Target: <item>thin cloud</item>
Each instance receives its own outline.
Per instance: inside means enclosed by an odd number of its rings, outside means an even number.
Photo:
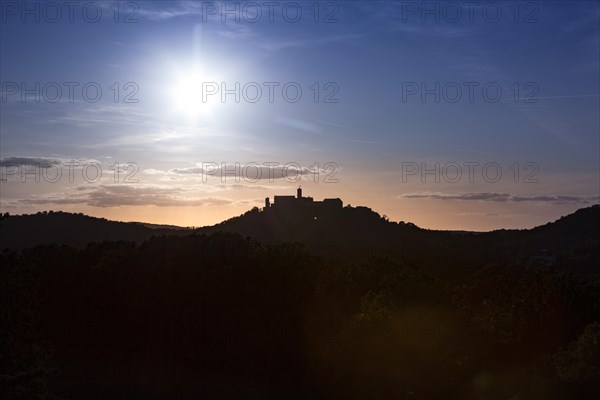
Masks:
[[[184,1],[180,2],[173,2],[171,7],[167,8],[166,7],[154,8],[152,2],[147,2],[143,3],[143,7],[140,8],[137,13],[142,17],[150,20],[159,21],[191,16],[202,16],[202,2]],[[165,3],[157,3],[161,6]],[[210,15],[206,16],[210,18]]]
[[[16,204],[39,205],[53,204],[68,205],[87,205],[95,207],[147,206],[171,207],[176,206],[237,206],[238,201],[222,197],[196,197],[194,190],[181,188],[162,186],[102,185],[94,188],[81,188],[65,193],[45,194],[15,201]]]
[[[248,184],[222,184],[215,187],[221,190],[260,190],[264,191],[283,190],[289,189],[289,186],[267,186]]]
[[[85,165],[92,164],[101,164],[101,162],[95,159],[77,159],[41,157],[19,156],[11,156],[11,157],[0,158],[0,166],[4,169],[3,173],[8,168],[16,167],[23,168],[34,167],[40,169],[44,169],[62,166],[67,166],[70,168],[80,168]]]
[[[276,51],[293,48],[303,48],[308,47],[312,48],[319,46],[343,42],[351,42],[354,40],[362,38],[366,36],[366,34],[346,34],[342,35],[337,35],[333,36],[310,39],[280,40],[267,40],[261,42],[260,47],[266,50],[272,51]]]
[[[517,196],[504,193],[484,192],[480,193],[446,194],[436,193],[414,193],[401,195],[400,198],[413,199],[420,199],[462,201],[480,201],[503,202],[515,202],[519,203],[526,202],[549,203],[554,204],[579,204],[583,205],[596,203],[600,202],[600,196],[579,196],[557,195],[531,196]]]
[[[28,167],[32,166],[40,168],[48,168],[59,165],[63,164],[63,161],[58,159],[35,157],[8,157],[0,159],[0,166],[3,167],[28,166]]]
[[[225,178],[230,179],[241,178],[252,182],[261,180],[265,181],[270,180],[289,179],[316,174],[325,174],[332,171],[321,168],[317,170],[305,167],[295,166],[291,163],[287,165],[273,165],[271,166],[259,163],[237,164],[227,164],[224,166],[217,163],[206,163],[199,164],[194,167],[180,168],[175,168],[168,170],[150,169],[142,171],[146,174],[151,175],[176,176],[201,176],[216,178]]]

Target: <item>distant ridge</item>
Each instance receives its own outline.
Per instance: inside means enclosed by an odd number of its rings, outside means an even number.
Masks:
[[[159,225],[134,222],[119,222],[85,215],[81,213],[77,214],[58,211],[50,211],[33,214],[4,217],[0,221],[0,248],[22,249],[38,245],[55,243],[60,245],[64,244],[76,247],[83,247],[92,242],[102,242],[107,240],[116,241],[128,241],[140,243],[154,236],[169,234],[178,234],[189,233],[189,229],[166,225]]]
[[[411,223],[389,221],[367,207],[304,208],[299,202],[297,207],[289,206],[279,210],[255,208],[241,216],[233,218],[211,227],[199,228],[198,233],[231,232],[254,238],[264,243],[289,242],[301,242],[316,254],[349,260],[367,255],[390,257],[418,265],[437,266],[442,270],[467,272],[477,270],[483,265],[516,261],[527,263],[541,252],[553,254],[562,266],[582,272],[600,272],[600,205],[584,208],[557,220],[532,229],[504,229],[490,232],[440,231],[422,229]]]
[[[76,247],[84,247],[89,243],[110,240],[140,243],[154,236],[171,235],[210,234],[218,232],[235,233],[264,243],[299,242],[317,255],[349,260],[366,256],[385,256],[428,268],[435,268],[448,273],[467,273],[476,271],[485,265],[505,263],[517,260],[524,264],[541,253],[551,254],[559,266],[586,273],[600,273],[600,205],[588,207],[549,223],[527,230],[499,230],[485,233],[462,231],[439,231],[422,229],[411,223],[389,221],[368,207],[354,207],[335,204],[315,207],[277,207],[265,210],[257,208],[213,226],[194,229],[134,222],[127,223],[63,212],[42,212],[30,215],[12,216],[0,220],[0,247],[18,250],[43,244],[64,244]]]

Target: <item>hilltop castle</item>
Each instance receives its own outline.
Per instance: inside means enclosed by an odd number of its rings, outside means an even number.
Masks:
[[[322,201],[314,201],[312,197],[303,197],[301,186],[297,190],[297,194],[295,197],[291,195],[278,196],[274,196],[274,202],[271,204],[269,197],[265,198],[265,203],[264,210],[266,211],[271,209],[286,210],[300,210],[320,208],[333,209],[339,209],[343,208],[343,203],[341,199],[337,198],[327,198]]]

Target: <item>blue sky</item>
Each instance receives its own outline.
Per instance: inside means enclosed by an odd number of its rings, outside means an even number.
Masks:
[[[315,23],[314,2],[282,2],[274,6],[271,22],[267,3],[142,1],[120,2],[116,23],[114,2],[81,2],[70,22],[67,9],[61,5],[62,18],[53,24],[54,10],[28,1],[29,14],[21,15],[25,3],[2,7],[0,60],[2,88],[0,150],[6,181],[1,183],[1,211],[25,213],[48,209],[63,209],[118,219],[190,225],[208,225],[262,204],[263,197],[292,192],[300,182],[315,198],[339,196],[354,205],[365,204],[395,220],[407,220],[430,228],[482,230],[536,225],[599,201],[599,118],[599,3],[594,1],[561,1],[517,2],[518,17],[512,2],[483,2],[471,9],[462,2],[360,2],[356,1],[318,2],[319,14]],[[233,164],[293,163],[305,168],[330,162],[338,166],[335,183],[314,182],[307,174],[299,183],[286,179],[251,181],[212,176],[204,182],[202,163]],[[97,183],[80,179],[36,182],[30,175],[21,183],[20,172],[27,164],[62,163],[71,160],[99,163],[106,172]],[[217,93],[204,103],[200,92],[209,81],[230,89],[254,82],[264,90],[256,104],[229,94],[223,102]],[[463,166],[463,177],[456,182],[442,172],[438,183],[432,176],[423,183],[419,173],[402,178],[408,164],[434,168],[437,162],[442,168],[451,162]],[[466,177],[465,163],[495,164],[502,168],[502,179],[492,183],[477,171],[472,183]],[[115,162],[135,164],[137,182],[114,182],[110,168]],[[449,91],[436,102],[435,95],[405,94],[409,88],[435,88],[437,83]],[[280,89],[290,82],[302,89],[302,98],[295,104],[285,99]],[[89,82],[103,90],[99,102],[86,101],[81,90]],[[37,103],[31,93],[22,101],[21,83],[30,89],[48,86]],[[273,103],[268,101],[265,82],[275,82]],[[47,101],[55,94],[52,81],[64,89],[56,102]],[[71,102],[64,82],[77,82]],[[494,102],[484,97],[483,86],[493,99],[498,87],[503,94]],[[523,176],[533,171],[536,183],[523,183]],[[462,98],[453,103],[456,87],[462,89]],[[463,17],[452,23],[456,9],[458,4]],[[103,14],[96,23],[90,21],[100,8]],[[468,85],[473,85],[473,101],[468,101]],[[299,22],[293,22],[297,10],[303,11]],[[225,6],[236,11],[225,16]],[[520,173],[515,182],[515,162]],[[81,12],[87,3],[87,19]],[[313,99],[317,87],[320,101]]]

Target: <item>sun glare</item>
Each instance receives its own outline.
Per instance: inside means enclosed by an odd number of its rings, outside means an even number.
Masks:
[[[179,74],[172,87],[171,98],[174,112],[194,119],[201,118],[208,118],[214,116],[218,105],[220,101],[220,96],[216,95],[211,95],[211,91],[214,91],[213,87],[217,87],[219,80],[203,71],[195,71],[187,73]]]

